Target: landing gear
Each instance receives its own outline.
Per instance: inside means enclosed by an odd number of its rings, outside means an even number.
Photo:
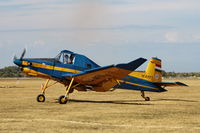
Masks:
[[[37,102],[45,102],[45,92],[48,87],[52,86],[58,82],[56,82],[48,86],[50,79],[46,79],[48,80],[46,82],[44,86],[43,84],[41,88],[42,90],[42,94],[39,94],[36,99],[37,99]]]
[[[73,85],[74,79],[74,78],[73,76],[69,84],[66,88],[66,94],[62,96],[59,97],[58,102],[61,104],[65,104],[69,101],[68,96],[69,98],[69,93],[71,93],[75,90],[73,89],[78,86],[79,85],[80,85],[79,83],[75,85]],[[50,80],[51,79],[48,79],[45,84],[46,85],[42,85],[41,90],[42,88],[42,93],[38,95],[36,99],[37,99],[37,102],[45,102],[45,92],[48,87],[52,86],[57,83],[59,82],[56,82],[52,84],[48,85]]]
[[[45,102],[45,98],[44,94],[39,94],[37,97],[37,102]]]
[[[150,101],[150,98],[149,97],[145,97],[144,91],[141,91],[141,95],[145,100],[146,101]]]
[[[68,102],[68,98],[64,96],[60,96],[58,100],[60,104],[66,104]]]
[[[65,96],[60,96],[58,100],[59,103],[62,104],[66,104],[67,103],[69,99],[68,99],[70,91],[71,93],[71,88],[74,80],[74,76],[70,82],[69,86],[67,86],[66,91],[66,92]]]
[[[145,97],[145,101],[150,101],[150,97]]]

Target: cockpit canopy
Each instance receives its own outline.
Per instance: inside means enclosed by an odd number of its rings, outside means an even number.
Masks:
[[[55,58],[57,61],[63,64],[69,64],[77,66],[84,68],[90,69],[92,68],[101,67],[98,65],[94,62],[85,56],[83,55],[77,54],[73,52],[66,50],[64,50],[60,52]]]
[[[75,54],[73,52],[66,50],[64,50],[60,52],[55,58],[55,59],[61,63],[66,64],[74,64]]]

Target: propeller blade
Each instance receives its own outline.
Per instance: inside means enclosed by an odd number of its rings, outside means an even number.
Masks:
[[[20,60],[22,60],[26,52],[26,49],[24,49],[22,54],[20,58]]]
[[[16,60],[17,58],[16,54],[13,58],[13,60]]]

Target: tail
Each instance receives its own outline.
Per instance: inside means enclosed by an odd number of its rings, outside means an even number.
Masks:
[[[149,62],[145,72],[138,72],[134,71],[130,74],[128,75],[132,76],[142,79],[153,82],[162,82],[162,75],[161,64],[161,60],[157,58],[153,57]]]
[[[153,57],[149,62],[145,72],[145,75],[149,77],[145,78],[149,81],[156,82],[162,82],[162,75],[161,64],[161,60],[155,57]]]

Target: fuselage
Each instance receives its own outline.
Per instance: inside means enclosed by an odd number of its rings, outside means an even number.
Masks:
[[[86,67],[82,67],[74,64],[64,64],[62,63],[58,60],[54,58],[49,58],[31,59],[26,58],[22,60],[15,60],[14,63],[22,67],[22,71],[28,75],[32,76],[39,77],[43,78],[56,80],[65,85],[69,82],[65,78],[64,79],[62,75],[66,74],[77,73],[83,72],[90,69],[94,69],[99,67],[101,66],[89,64],[90,66],[90,68]],[[120,83],[116,85],[109,89],[117,88],[122,89],[135,90],[142,91],[146,91],[161,92],[166,90],[160,87],[161,86],[157,86],[151,82],[134,76],[134,74],[133,73],[128,75],[124,78],[117,81]]]

